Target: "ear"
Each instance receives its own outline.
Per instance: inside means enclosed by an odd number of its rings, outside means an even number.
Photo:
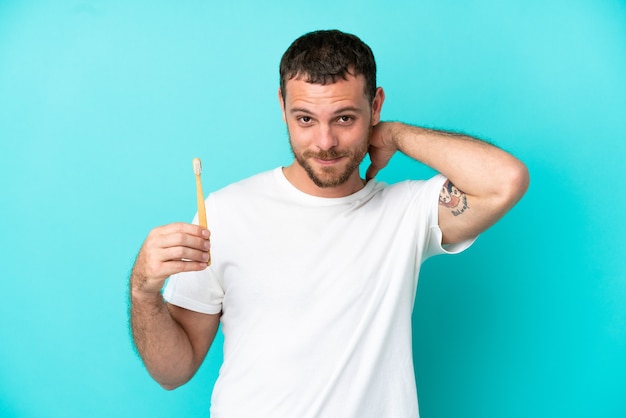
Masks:
[[[278,98],[281,109],[283,121],[286,123],[286,122],[285,103],[284,102],[282,92],[280,87],[278,90]]]
[[[385,96],[384,91],[382,87],[378,87],[376,91],[375,96],[373,100],[371,108],[372,110],[372,126],[376,125],[380,122],[380,118],[383,102],[384,104]]]

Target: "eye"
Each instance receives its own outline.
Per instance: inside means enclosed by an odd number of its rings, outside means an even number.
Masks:
[[[296,119],[302,124],[307,125],[312,123],[312,118],[308,116],[301,116]]]
[[[343,115],[338,118],[338,122],[342,124],[349,124],[353,122],[354,118],[351,116],[345,115]]]

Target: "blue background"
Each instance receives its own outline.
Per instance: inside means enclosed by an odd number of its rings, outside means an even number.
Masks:
[[[191,219],[195,211],[195,193],[191,159],[202,157],[205,193],[257,172],[290,163],[291,157],[276,97],[280,56],[295,37],[316,28],[337,28],[357,34],[374,49],[379,67],[379,82],[388,94],[382,118],[466,132],[487,139],[519,156],[531,170],[531,187],[521,203],[462,256],[432,258],[423,266],[414,316],[415,365],[422,417],[625,417],[626,413],[626,284],[623,160],[626,155],[626,2],[617,0],[479,1],[426,0],[381,2],[372,0],[299,2],[289,1],[23,1],[0,0],[0,232],[2,279],[0,311],[0,417],[187,417],[208,416],[210,393],[221,359],[220,337],[194,380],[174,392],[166,392],[151,380],[131,346],[127,323],[127,278],[137,250],[152,226]],[[429,176],[432,171],[399,155],[379,177],[387,182]]]

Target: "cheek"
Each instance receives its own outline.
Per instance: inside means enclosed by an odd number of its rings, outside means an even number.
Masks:
[[[309,131],[301,128],[297,126],[291,126],[287,125],[288,129],[289,139],[293,148],[306,148],[311,141],[311,135]]]
[[[346,144],[348,144],[351,146],[360,146],[365,143],[365,144],[369,144],[369,139],[371,131],[368,125],[364,126],[357,126],[353,127],[346,132],[344,139]]]

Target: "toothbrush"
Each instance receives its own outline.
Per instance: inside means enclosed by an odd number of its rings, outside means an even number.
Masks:
[[[198,215],[199,225],[203,227],[203,228],[207,228],[207,221],[205,204],[204,195],[202,190],[201,177],[200,177],[202,170],[201,160],[198,158],[194,158],[192,163],[193,165],[193,169],[196,179],[196,189],[197,199]],[[207,266],[211,264],[210,256],[207,262]]]

